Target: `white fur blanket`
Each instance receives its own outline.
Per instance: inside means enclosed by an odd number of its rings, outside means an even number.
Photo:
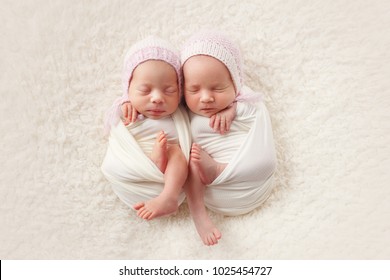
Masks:
[[[2,0],[0,12],[0,97],[0,160],[0,259],[390,259],[390,176],[389,172],[390,146],[390,2],[386,0],[303,1],[219,0],[158,0],[152,1],[134,0],[103,1],[33,0],[18,1]],[[264,205],[247,215],[228,217],[211,213],[211,217],[224,236],[218,245],[210,248],[203,245],[190,218],[187,205],[183,203],[177,216],[147,222],[142,220],[118,198],[99,169],[105,156],[108,140],[102,136],[104,112],[121,93],[121,75],[123,56],[130,45],[144,35],[155,34],[167,39],[178,47],[195,31],[206,27],[220,28],[239,42],[244,58],[246,84],[256,91],[262,91],[273,125],[277,159],[274,190]]]

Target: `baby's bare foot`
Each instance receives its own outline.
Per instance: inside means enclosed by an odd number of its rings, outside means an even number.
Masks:
[[[137,215],[142,218],[146,220],[150,220],[156,218],[173,214],[177,211],[178,207],[178,200],[160,195],[146,202],[139,202],[132,207],[137,211]]]
[[[199,177],[204,185],[208,185],[212,183],[222,172],[225,168],[227,164],[220,163],[215,161],[212,157],[201,148],[198,144],[194,143],[191,150],[190,161],[195,164],[199,173]]]
[[[205,214],[204,214],[200,216],[194,217],[194,221],[197,231],[205,245],[210,246],[217,244],[219,239],[222,237],[221,233],[214,225],[207,214],[206,212]]]
[[[166,169],[168,159],[167,150],[167,139],[166,135],[163,130],[157,135],[156,139],[152,152],[150,156],[151,160],[155,163],[162,173],[164,173]]]

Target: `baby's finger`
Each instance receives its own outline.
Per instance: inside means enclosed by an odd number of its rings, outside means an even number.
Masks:
[[[128,116],[128,113],[126,105],[125,104],[121,106],[122,112],[122,120],[124,124],[124,125],[128,125],[129,123],[128,118],[127,114]]]
[[[212,129],[214,127],[214,123],[216,118],[216,115],[214,115],[210,117],[209,125]]]
[[[131,122],[135,122],[137,120],[138,114],[137,110],[133,107],[131,111]]]
[[[225,133],[229,132],[230,130],[230,129],[232,122],[230,119],[226,118],[225,123]]]
[[[126,119],[128,114],[128,110],[126,104],[122,104],[121,107],[123,115],[123,118]]]
[[[218,114],[217,114],[215,119],[213,128],[216,132],[220,130],[221,120],[221,116]]]
[[[220,124],[220,134],[223,135],[226,133],[227,129],[226,124],[227,126],[227,122],[225,117],[221,117]]]

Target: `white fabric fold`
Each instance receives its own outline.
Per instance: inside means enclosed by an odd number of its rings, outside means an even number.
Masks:
[[[108,147],[101,169],[107,180],[111,183],[113,190],[123,202],[132,208],[135,203],[152,199],[160,194],[164,186],[164,175],[143,151],[133,136],[123,124],[119,121],[118,125],[111,129]],[[189,156],[191,144],[191,139],[189,131],[189,121],[185,109],[180,106],[171,116],[175,125],[179,140],[180,146],[188,162]],[[179,205],[183,202],[185,197],[184,193],[180,196]]]
[[[253,109],[248,110],[243,114],[237,111],[237,116],[227,136],[220,136],[214,132],[214,137],[205,127],[208,121],[206,117],[192,116],[191,123],[191,130],[199,135],[193,135],[193,140],[202,146],[203,149],[219,162],[224,163],[228,163],[224,170],[211,184],[206,187],[205,196],[205,205],[211,210],[218,213],[231,216],[244,214],[249,212],[260,206],[269,196],[273,187],[273,177],[276,166],[276,156],[271,123],[268,112],[263,102],[261,102]],[[194,127],[199,125],[202,120],[195,120],[198,118],[203,118],[205,119],[201,129]],[[225,154],[230,153],[230,157]],[[237,145],[235,149],[233,145]]]

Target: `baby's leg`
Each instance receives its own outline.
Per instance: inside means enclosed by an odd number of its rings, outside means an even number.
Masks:
[[[167,151],[167,164],[164,175],[164,190],[155,198],[145,202],[141,202],[134,205],[134,209],[137,210],[137,215],[142,218],[148,220],[155,218],[172,214],[176,212],[178,208],[178,200],[180,195],[188,173],[188,167],[186,159],[179,145],[175,144],[173,145],[169,145]]]
[[[157,135],[156,139],[152,152],[150,156],[151,159],[156,165],[160,170],[160,171],[164,173],[167,166],[167,162],[168,158],[167,153],[167,140],[166,135],[163,130]]]
[[[197,165],[190,161],[190,169],[188,178],[185,187],[185,191],[190,212],[197,230],[204,244],[209,246],[217,244],[219,239],[221,238],[221,233],[215,226],[211,220],[206,210],[204,203],[204,194],[206,186],[200,181],[198,174]]]
[[[206,152],[201,148],[198,144],[194,143],[191,150],[191,162],[196,165],[197,169],[199,173],[199,176],[203,184],[208,185],[210,184],[220,175],[227,165],[226,163],[221,163],[217,162]]]

